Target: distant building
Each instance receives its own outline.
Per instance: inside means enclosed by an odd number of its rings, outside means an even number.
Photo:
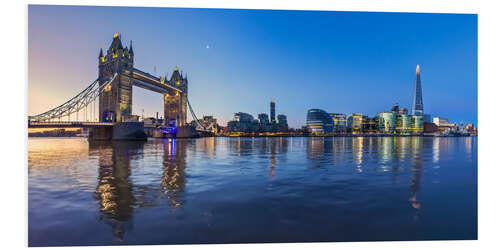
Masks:
[[[406,108],[401,108],[403,109],[399,109],[397,113],[399,115],[408,115],[408,109]]]
[[[258,114],[258,117],[259,123],[264,124],[268,124],[270,123],[268,114],[264,113],[260,113],[262,114]]]
[[[277,116],[278,124],[278,128],[277,128],[279,132],[286,132],[288,129],[287,119],[286,115],[280,114]]]
[[[337,113],[331,113],[330,115],[333,121],[334,125],[334,132],[341,133],[345,133],[347,130],[347,117],[345,114]]]
[[[433,122],[435,124],[438,126],[446,126],[450,125],[450,123],[448,119],[446,118],[438,117],[434,117]]]
[[[436,124],[429,122],[424,122],[424,133],[435,133],[439,132],[439,128]]]
[[[254,121],[254,120],[253,116],[247,113],[241,112],[239,112],[234,114],[234,116],[233,120],[228,122],[227,125],[227,130],[230,132],[253,132],[258,131],[258,122]]]
[[[398,113],[399,109],[399,106],[397,102],[391,109],[391,112],[396,113]]]
[[[431,119],[431,115],[429,114],[424,114],[424,122],[430,122],[428,123],[432,122]]]
[[[468,134],[469,132],[469,135],[473,136],[477,136],[477,130],[476,126],[475,128],[473,124],[466,124],[465,126],[465,130]]]
[[[270,102],[270,122],[274,124],[275,122],[275,117],[276,119],[275,114],[276,114],[275,111],[275,102],[276,101],[272,100]]]
[[[247,113],[242,112],[238,112],[234,114],[234,121],[243,122],[252,122],[254,120],[253,116]]]
[[[307,114],[307,118],[306,122],[308,131],[312,134],[316,135],[320,135],[333,132],[333,121],[331,117],[328,113],[323,110],[319,109],[310,109]]]

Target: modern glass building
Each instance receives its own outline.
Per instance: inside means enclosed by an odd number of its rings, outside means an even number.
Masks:
[[[378,114],[377,119],[378,126],[377,126],[379,131],[385,133],[394,133],[396,128],[396,113],[392,112],[382,112]]]
[[[333,121],[331,117],[328,113],[323,110],[319,109],[309,109],[307,115],[307,120],[306,122],[308,130],[311,134],[318,135],[329,133],[333,133]]]
[[[376,118],[371,118],[367,116],[363,116],[362,121],[361,129],[362,133],[373,133],[377,132],[377,125]]]
[[[244,122],[252,122],[254,120],[253,116],[247,113],[241,112],[239,112],[234,114],[234,119],[235,121]]]
[[[398,114],[396,120],[396,132],[399,134],[404,134],[402,135],[410,134],[411,132],[412,121],[412,117],[410,115],[404,114]]]
[[[331,113],[330,115],[333,121],[334,127],[334,132],[341,133],[345,133],[347,129],[347,117],[345,114],[337,113]]]
[[[411,118],[412,118],[411,133],[414,134],[422,134],[424,130],[424,116],[420,115],[412,115]]]
[[[355,113],[351,115],[350,115],[347,120],[347,124],[348,130],[352,132],[353,133],[358,133],[362,132],[363,115],[359,113]]]

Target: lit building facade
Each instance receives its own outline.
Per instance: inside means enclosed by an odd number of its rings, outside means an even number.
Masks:
[[[406,135],[411,133],[412,119],[412,118],[410,115],[406,114],[398,114],[396,118],[396,131],[399,135],[400,134]]]
[[[396,131],[396,113],[394,112],[382,112],[378,114],[377,119],[377,125],[378,129],[380,132],[392,134]]]
[[[331,113],[330,115],[333,121],[334,127],[334,132],[339,133],[345,133],[347,130],[347,117],[345,114],[337,113]]]
[[[333,132],[333,121],[331,117],[328,113],[323,110],[319,109],[309,109],[307,115],[307,120],[306,122],[308,131],[312,134],[315,135],[321,135],[331,133]]]
[[[424,130],[424,116],[420,115],[413,115],[411,116],[412,120],[411,133],[414,134],[423,134]]]
[[[438,126],[448,126],[450,124],[449,119],[440,117],[434,117],[433,122],[435,124]]]
[[[355,134],[363,132],[362,131],[362,129],[363,115],[359,113],[354,113],[349,116],[347,120],[347,126],[349,131]]]

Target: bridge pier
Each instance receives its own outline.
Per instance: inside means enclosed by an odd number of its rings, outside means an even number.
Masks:
[[[193,126],[183,126],[182,127],[178,127],[177,130],[176,138],[194,138],[199,137],[199,135]]]
[[[147,140],[147,136],[144,131],[144,124],[139,122],[121,122],[123,123],[118,123],[111,127],[99,127],[91,128],[89,132],[88,141],[98,141],[121,140],[138,140],[142,141]]]

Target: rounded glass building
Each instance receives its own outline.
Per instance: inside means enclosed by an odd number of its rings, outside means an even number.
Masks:
[[[319,134],[332,133],[333,131],[333,121],[331,117],[328,113],[323,110],[319,109],[309,109],[307,115],[307,122],[306,120],[307,127],[310,133],[317,135]]]

